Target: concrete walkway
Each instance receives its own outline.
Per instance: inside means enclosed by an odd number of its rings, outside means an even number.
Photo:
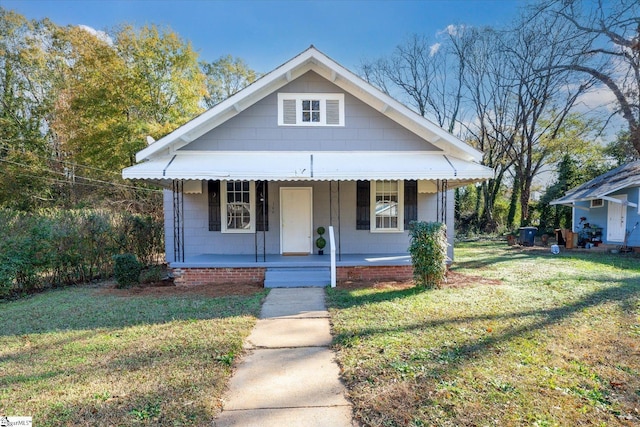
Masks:
[[[247,352],[230,381],[230,387],[224,399],[223,411],[214,423],[215,427],[242,426],[290,426],[311,427],[315,426],[352,427],[357,425],[352,419],[352,407],[345,397],[346,390],[339,378],[339,369],[329,348],[332,339],[323,288],[279,288],[271,290],[262,307],[260,319],[245,343]]]

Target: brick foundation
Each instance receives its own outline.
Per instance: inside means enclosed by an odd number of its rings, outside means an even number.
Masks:
[[[401,281],[411,279],[413,276],[413,269],[411,265],[403,265],[401,266],[363,266],[337,267],[336,275],[338,282],[351,281],[370,281],[393,280]]]
[[[179,286],[184,285],[221,284],[238,283],[258,283],[263,284],[265,275],[266,267],[239,267],[237,268],[179,268],[173,269],[174,283]]]
[[[228,268],[177,268],[173,269],[174,283],[179,286],[200,285],[206,284],[255,283],[263,284],[264,282],[266,267],[239,267]],[[408,265],[400,266],[360,266],[338,267],[336,273],[338,282],[350,281],[372,281],[395,280],[399,281],[411,279],[413,272],[412,266]]]

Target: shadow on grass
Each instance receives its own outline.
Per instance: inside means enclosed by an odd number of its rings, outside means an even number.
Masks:
[[[266,296],[264,291],[248,296],[209,297],[203,296],[191,296],[187,297],[175,296],[153,297],[133,296],[125,298],[121,297],[101,295],[91,288],[67,288],[38,294],[26,299],[0,303],[3,320],[0,336],[13,336],[64,331],[79,331],[101,329],[115,329],[139,325],[160,324],[182,320],[197,320],[220,319],[239,316],[258,316],[262,299]]]
[[[445,358],[450,360],[446,370],[460,368],[467,360],[471,360],[489,351],[494,347],[499,344],[529,333],[557,324],[570,317],[583,311],[588,308],[608,303],[616,303],[624,312],[631,313],[638,309],[638,301],[640,297],[640,280],[636,278],[615,280],[621,284],[593,292],[578,300],[561,306],[538,310],[533,310],[473,316],[457,316],[447,319],[428,321],[395,327],[386,328],[382,327],[363,328],[354,333],[347,333],[334,335],[334,345],[350,346],[354,337],[361,338],[380,334],[400,332],[407,332],[467,322],[515,319],[530,317],[536,319],[523,325],[511,328],[506,330],[502,333],[493,333],[459,345],[452,349],[448,347],[431,352],[433,359]],[[330,300],[336,307],[345,308],[370,304],[402,298],[421,292],[428,292],[415,289],[410,289],[375,293],[371,295],[366,295],[354,297],[342,297],[338,295],[331,295]],[[611,282],[606,278],[601,278],[602,283]],[[452,361],[450,357],[452,350],[455,356]]]
[[[640,255],[635,253],[621,254],[612,254],[607,252],[597,251],[582,251],[564,250],[559,254],[552,254],[550,248],[537,247],[533,248],[497,245],[494,243],[483,245],[482,250],[486,249],[486,253],[474,253],[473,259],[462,261],[456,260],[453,265],[453,269],[480,269],[496,264],[521,260],[536,260],[544,262],[550,259],[557,259],[580,260],[611,266],[625,270],[639,270],[640,262]],[[478,249],[477,245],[475,246],[467,246],[462,250],[469,250]]]

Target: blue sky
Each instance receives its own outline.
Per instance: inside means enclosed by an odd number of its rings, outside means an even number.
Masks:
[[[251,1],[193,0],[178,1],[128,0],[0,0],[0,5],[33,19],[49,18],[58,25],[86,25],[99,30],[105,30],[126,22],[140,26],[151,23],[170,27],[184,38],[191,41],[201,60],[212,61],[223,55],[229,54],[242,58],[252,68],[260,72],[268,72],[304,50],[311,44],[344,66],[355,71],[363,60],[371,60],[387,55],[410,35],[415,33],[427,36],[436,41],[437,33],[451,24],[502,26],[512,21],[518,15],[518,8],[526,3],[522,0],[480,0],[346,1],[278,1],[256,0]]]

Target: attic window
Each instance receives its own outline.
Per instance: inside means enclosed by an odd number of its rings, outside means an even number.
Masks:
[[[320,123],[320,100],[302,100],[302,123]]]
[[[591,208],[603,207],[604,206],[604,202],[603,199],[592,199],[591,202]]]
[[[344,126],[344,94],[326,94],[304,93],[278,93],[278,126]]]

